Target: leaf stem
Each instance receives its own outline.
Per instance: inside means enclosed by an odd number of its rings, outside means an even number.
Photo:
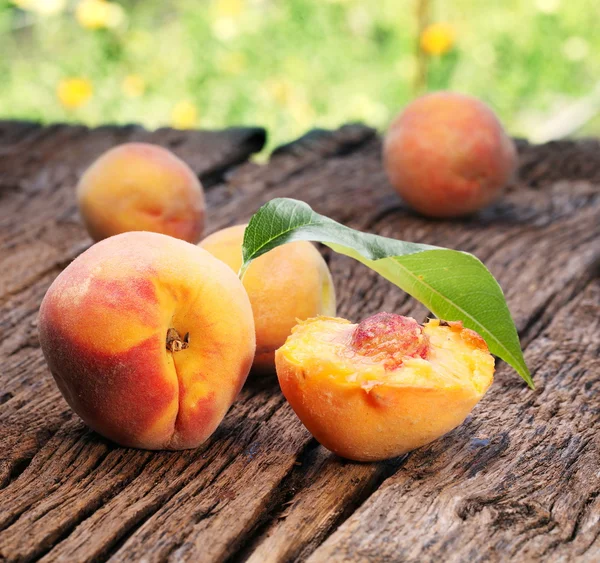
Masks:
[[[238,273],[238,276],[241,281],[243,281],[243,278],[250,264],[250,261],[243,263]]]

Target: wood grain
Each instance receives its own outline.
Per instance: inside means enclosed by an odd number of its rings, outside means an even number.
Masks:
[[[380,141],[372,129],[353,124],[332,132],[319,130],[275,151],[266,166],[244,161],[265,142],[261,129],[237,129],[220,132],[145,131],[137,127],[90,129],[0,122],[0,481],[0,561],[304,561],[553,560],[600,559],[599,443],[596,434],[600,421],[598,351],[600,228],[600,144],[596,141],[564,142],[535,146],[520,141],[520,175],[496,206],[463,221],[427,221],[408,211],[387,184],[380,162]],[[348,463],[327,452],[310,437],[283,399],[274,380],[253,377],[215,435],[197,451],[153,453],[118,448],[86,429],[62,400],[46,368],[37,341],[36,314],[44,292],[60,270],[90,244],[77,216],[72,189],[87,164],[107,147],[129,140],[144,140],[165,145],[189,162],[208,188],[209,231],[244,221],[271,197],[297,197],[344,224],[381,234],[471,251],[486,262],[505,290],[538,388],[533,393],[500,361],[495,385],[464,425],[433,444],[387,464]],[[357,320],[381,309],[424,318],[429,312],[393,286],[351,259],[325,252],[336,284],[340,315]]]

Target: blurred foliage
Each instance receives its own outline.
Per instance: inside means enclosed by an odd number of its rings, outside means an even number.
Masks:
[[[381,128],[417,93],[418,60],[427,67],[424,89],[451,89],[472,94],[492,105],[512,133],[526,136],[560,107],[580,99],[593,90],[600,79],[600,5],[597,0],[530,0],[430,2],[429,27],[417,29],[417,0],[127,0],[111,2],[104,0],[0,0],[0,117],[45,121],[80,121],[88,124],[137,122],[151,128],[165,125],[212,128],[243,124],[259,124],[270,130],[270,147],[301,134],[311,127],[335,127],[344,122],[360,120]]]

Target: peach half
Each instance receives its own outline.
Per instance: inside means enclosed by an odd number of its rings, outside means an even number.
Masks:
[[[359,461],[371,461],[392,458],[429,443],[461,424],[492,383],[494,370],[494,361],[484,340],[474,331],[464,328],[460,322],[446,322],[435,319],[422,326],[412,318],[380,312],[357,325],[340,318],[317,317],[298,324],[284,345],[276,353],[277,374],[284,395],[304,425],[323,446],[342,457]]]
[[[96,241],[128,231],[149,231],[165,234],[193,243],[199,242],[204,229],[205,204],[203,188],[195,174],[187,164],[163,147],[145,143],[126,143],[109,150],[98,158],[84,173],[77,186],[77,198],[80,213],[92,239]]]
[[[304,241],[296,241],[277,247],[252,262],[243,278],[243,284],[248,293],[254,314],[257,347],[254,368],[263,372],[274,371],[274,351],[284,344],[298,320],[303,320],[319,315],[336,315],[336,302],[334,286],[327,264],[317,249],[311,243]],[[201,242],[200,246],[224,262],[237,272],[242,264],[242,247],[245,225],[238,225],[215,232]]]
[[[165,235],[143,232],[131,232],[109,238],[93,246],[77,258],[56,278],[44,297],[39,314],[39,335],[42,349],[52,375],[69,405],[92,429],[121,445],[149,449],[182,449],[197,447],[214,432],[245,382],[255,352],[255,335],[251,306],[241,282],[226,265],[196,246]]]

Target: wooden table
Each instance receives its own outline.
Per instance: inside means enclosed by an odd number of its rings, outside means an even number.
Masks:
[[[262,129],[235,129],[219,132],[145,131],[136,127],[93,129],[3,122],[0,131],[0,561],[16,561],[280,561],[600,561],[600,286],[597,276],[600,252],[600,145],[599,141],[559,142],[536,147],[520,141],[520,177],[497,205],[465,221],[428,221],[409,213],[388,185],[380,163],[381,139],[369,128],[353,124],[333,132],[315,131],[275,152],[266,166],[247,161],[265,143]],[[283,398],[274,379],[251,379],[215,435],[199,449],[177,453],[141,451],[116,447],[87,429],[67,407],[47,370],[37,339],[36,312],[44,293],[61,269],[92,243],[78,220],[73,186],[89,162],[112,145],[132,140],[150,141],[169,147],[191,165],[207,186],[209,232],[245,220],[267,200],[281,195],[305,200],[317,210],[359,230],[471,251],[484,261],[502,285],[517,324],[537,389],[533,392],[501,361],[491,390],[461,427],[434,443],[401,458],[378,464],[350,463],[327,452],[304,429]],[[404,293],[352,259],[327,253],[339,298],[339,315],[356,320],[382,309],[423,319],[428,312]]]

